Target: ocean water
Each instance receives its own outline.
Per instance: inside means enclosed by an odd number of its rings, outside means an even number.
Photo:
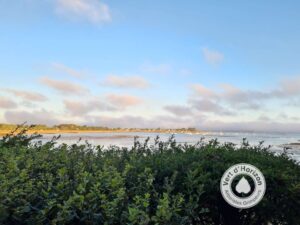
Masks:
[[[203,138],[205,142],[207,142],[212,139],[217,139],[220,143],[231,142],[238,145],[242,143],[243,138],[246,138],[249,143],[256,146],[260,141],[264,141],[264,146],[271,146],[270,150],[279,154],[284,151],[284,147],[289,147],[286,151],[289,156],[300,162],[300,133],[262,133],[248,132],[250,133],[242,132],[208,132],[210,133],[198,134],[174,134],[177,143],[182,143],[195,144]],[[150,144],[154,143],[155,137],[159,136],[161,140],[165,141],[170,138],[171,134],[161,133],[134,133],[131,132],[127,133],[85,133],[77,134],[73,133],[67,134],[62,134],[57,143],[65,143],[72,144],[76,143],[81,139],[80,143],[87,141],[92,144],[106,147],[112,145],[116,145],[122,147],[129,147],[133,145],[135,135],[141,141],[145,140],[148,137],[150,137]],[[43,136],[42,140],[45,141],[52,139],[53,135],[48,134]]]

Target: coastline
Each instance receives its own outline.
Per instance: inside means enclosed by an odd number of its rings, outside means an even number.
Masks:
[[[35,134],[33,133],[42,134],[73,134],[92,133],[164,133],[171,134],[175,133],[188,134],[200,134],[209,133],[205,131],[181,131],[169,129],[170,130],[156,130],[148,129],[150,130],[137,129],[133,130],[127,129],[117,129],[115,130],[29,130],[25,133],[30,134]],[[0,130],[0,136],[3,136],[8,134],[12,132],[14,130]]]

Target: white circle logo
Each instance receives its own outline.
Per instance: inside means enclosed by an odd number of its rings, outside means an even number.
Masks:
[[[228,169],[226,171],[223,175],[221,179],[220,186],[221,193],[226,202],[232,206],[237,208],[244,209],[253,207],[261,201],[265,193],[266,188],[266,184],[265,179],[261,171],[254,166],[249,164],[244,163],[240,163],[232,166]]]

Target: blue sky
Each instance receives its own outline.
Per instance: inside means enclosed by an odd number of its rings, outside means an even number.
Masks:
[[[19,123],[23,122],[52,124],[69,122],[81,124],[118,127],[194,127],[211,130],[253,130],[300,131],[299,121],[300,87],[300,17],[299,13],[300,5],[297,1],[184,1],[149,1],[133,0],[129,1],[69,0],[1,0],[0,5],[0,79],[0,123]]]

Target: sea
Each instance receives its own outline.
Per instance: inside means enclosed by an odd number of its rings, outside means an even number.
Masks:
[[[178,133],[173,134],[177,143],[184,144],[184,143],[191,144],[195,144],[201,140],[207,142],[212,139],[216,139],[221,143],[231,142],[239,146],[242,142],[244,138],[252,145],[258,145],[262,140],[264,146],[271,146],[269,151],[273,151],[276,154],[280,154],[284,152],[290,157],[294,159],[300,164],[300,133],[281,133],[277,132],[272,133],[252,132],[208,132],[206,133],[201,133],[197,134],[191,133]],[[131,147],[134,142],[134,138],[137,137],[139,141],[143,142],[146,138],[150,138],[149,145],[153,144],[156,137],[159,136],[160,140],[167,141],[173,135],[169,133],[145,133],[123,132],[121,133],[69,133],[61,134],[61,137],[57,141],[58,144],[63,143],[71,144],[78,143],[83,143],[87,142],[94,145],[99,145],[105,148],[112,145],[123,147]],[[44,134],[41,141],[47,141],[52,139],[54,135],[52,134]]]

